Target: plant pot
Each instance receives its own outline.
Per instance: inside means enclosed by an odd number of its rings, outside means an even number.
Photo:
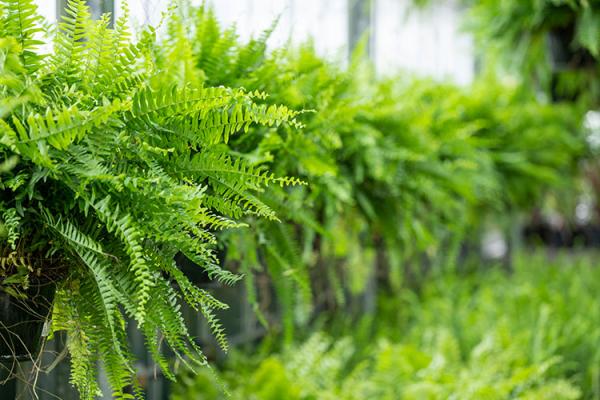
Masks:
[[[43,337],[44,326],[49,319],[58,282],[63,281],[68,272],[67,265],[62,258],[53,258],[37,257],[33,255],[16,257],[12,254],[1,258],[9,265],[4,267],[3,275],[0,279],[0,362],[9,363],[19,361],[35,360],[39,353]],[[28,284],[25,289],[21,283],[17,284],[6,281],[19,271],[12,264],[18,262],[27,264],[29,270],[27,278]]]
[[[10,362],[15,360],[19,361],[34,360],[40,351],[44,326],[51,311],[56,288],[56,284],[53,282],[32,284],[27,290],[22,291],[24,298],[18,298],[8,293],[0,287],[0,361]]]

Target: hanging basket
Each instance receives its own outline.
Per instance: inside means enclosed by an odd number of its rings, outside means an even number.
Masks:
[[[41,344],[46,336],[44,331],[49,323],[49,316],[51,312],[56,289],[56,283],[64,278],[66,270],[57,265],[63,265],[55,260],[39,260],[33,264],[45,264],[43,267],[35,267],[28,278],[28,284],[25,289],[19,285],[4,284],[4,279],[0,278],[0,361],[5,362],[35,360],[41,348]]]
[[[43,338],[42,334],[50,313],[56,287],[54,283],[31,287],[22,293],[27,297],[20,299],[0,288],[0,359],[6,361],[15,360],[22,361],[35,359],[40,349]]]

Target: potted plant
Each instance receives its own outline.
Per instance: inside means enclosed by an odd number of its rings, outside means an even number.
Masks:
[[[540,1],[529,0],[523,1],[515,0],[498,2],[493,0],[476,1],[464,0],[470,6],[465,22],[484,55],[491,55],[492,62],[500,60],[502,66],[508,66],[520,73],[525,82],[532,82],[539,88],[546,90],[554,100],[567,100],[571,101],[584,97],[593,104],[597,104],[600,98],[600,82],[598,76],[600,49],[600,3],[596,1],[577,2],[544,0]]]
[[[188,366],[204,365],[206,360],[188,332],[180,311],[182,301],[204,315],[220,340],[224,337],[213,311],[227,306],[190,282],[177,266],[173,257],[181,253],[205,270],[210,278],[226,283],[236,282],[240,277],[220,267],[215,252],[215,231],[243,227],[239,219],[247,213],[260,218],[275,219],[274,212],[254,195],[269,183],[290,184],[299,182],[289,178],[278,178],[264,168],[254,167],[229,152],[225,144],[231,136],[253,125],[294,124],[295,113],[283,106],[261,104],[265,94],[223,87],[197,87],[169,85],[152,59],[152,47],[156,45],[153,28],[146,29],[138,42],[132,42],[127,27],[127,13],[109,29],[109,16],[93,21],[84,0],[69,1],[64,19],[53,35],[54,49],[50,55],[40,51],[40,37],[47,33],[32,0],[5,0],[0,3],[0,158],[12,168],[2,168],[0,179],[0,218],[3,236],[0,277],[1,305],[7,310],[24,305],[35,305],[32,310],[43,322],[52,308],[50,333],[66,330],[72,367],[71,380],[85,400],[100,393],[96,378],[96,362],[102,362],[115,397],[125,398],[129,387],[140,396],[127,343],[126,317],[134,320],[146,339],[146,345],[167,377],[174,378],[164,353],[167,348]],[[9,313],[0,314],[4,328],[14,325]],[[8,340],[6,345],[18,353],[23,349]],[[26,337],[21,331],[12,331],[19,343]],[[29,353],[35,353],[35,346],[22,343]],[[36,337],[40,326],[29,331]]]

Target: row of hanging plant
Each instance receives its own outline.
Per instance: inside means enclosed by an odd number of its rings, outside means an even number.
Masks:
[[[174,260],[184,258],[192,262],[212,280],[233,285],[243,279],[259,316],[262,310],[253,275],[263,269],[273,279],[288,338],[295,324],[308,317],[314,306],[343,304],[349,293],[359,293],[377,266],[390,271],[390,283],[401,282],[401,268],[423,254],[434,258],[440,248],[454,249],[481,216],[494,211],[531,206],[572,172],[583,147],[578,115],[573,108],[540,104],[529,92],[491,80],[467,89],[425,81],[377,79],[358,51],[348,68],[340,68],[316,55],[311,46],[266,52],[268,33],[247,43],[239,43],[234,29],[222,29],[209,9],[183,4],[168,18],[166,39],[158,41],[155,29],[147,27],[136,41],[130,37],[127,11],[109,28],[109,16],[93,21],[84,0],[70,0],[58,29],[50,28],[38,15],[33,0],[1,0],[0,7],[0,157],[1,279],[0,349],[5,360],[37,359],[37,338],[66,330],[71,363],[71,380],[85,400],[98,396],[97,365],[101,363],[116,398],[142,397],[127,336],[126,323],[134,320],[158,366],[171,379],[170,356],[193,369],[207,363],[197,342],[190,336],[180,310],[184,303],[203,315],[224,350],[228,341],[214,313],[228,306],[192,281]],[[222,264],[218,245],[226,248],[227,269]],[[53,43],[53,51],[46,50],[44,36]]]
[[[310,185],[290,189],[270,187],[259,195],[261,200],[277,211],[280,221],[251,220],[252,229],[229,231],[219,235],[227,250],[227,266],[243,273],[249,298],[262,318],[260,299],[253,277],[263,273],[271,277],[281,306],[286,340],[290,338],[295,324],[311,320],[314,310],[335,309],[345,304],[377,275],[393,288],[420,271],[424,257],[429,265],[453,265],[461,243],[476,235],[482,221],[491,216],[528,210],[541,203],[548,194],[569,187],[585,148],[581,126],[581,109],[572,105],[542,104],[528,88],[485,76],[467,88],[406,76],[378,78],[358,47],[346,69],[317,55],[310,43],[296,48],[266,49],[273,26],[257,38],[245,43],[239,40],[234,28],[222,28],[209,6],[192,7],[184,1],[167,22],[167,38],[154,50],[157,63],[166,70],[170,82],[197,87],[220,85],[267,92],[269,104],[283,103],[300,112],[301,130],[289,126],[255,127],[228,142],[230,151],[256,166],[268,167],[280,175],[298,177]]]

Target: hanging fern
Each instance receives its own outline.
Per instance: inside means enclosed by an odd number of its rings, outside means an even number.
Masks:
[[[165,353],[167,349],[189,367],[205,365],[206,359],[188,331],[180,310],[184,301],[204,316],[222,348],[227,349],[224,331],[213,311],[228,307],[203,290],[195,287],[173,262],[175,255],[181,252],[205,270],[209,276],[225,283],[235,283],[241,277],[219,265],[214,252],[217,230],[247,226],[240,219],[248,215],[276,220],[276,213],[258,197],[267,186],[300,184],[297,179],[278,176],[263,166],[258,168],[228,151],[225,143],[254,126],[298,128],[297,113],[284,106],[264,103],[265,93],[240,89],[168,83],[165,73],[147,56],[156,44],[154,30],[148,27],[138,42],[131,42],[125,14],[111,29],[108,16],[93,22],[84,0],[70,0],[54,39],[54,52],[46,57],[38,51],[41,22],[32,0],[1,0],[0,5],[0,109],[0,154],[12,163],[0,174],[0,215],[7,247],[19,254],[47,258],[58,254],[68,277],[59,281],[53,316],[53,331],[66,330],[72,367],[71,380],[85,400],[99,395],[95,364],[102,362],[115,398],[129,398],[129,386],[138,397],[142,396],[134,377],[134,360],[127,343],[126,318],[133,318],[144,335],[150,352],[167,377],[173,378]]]

